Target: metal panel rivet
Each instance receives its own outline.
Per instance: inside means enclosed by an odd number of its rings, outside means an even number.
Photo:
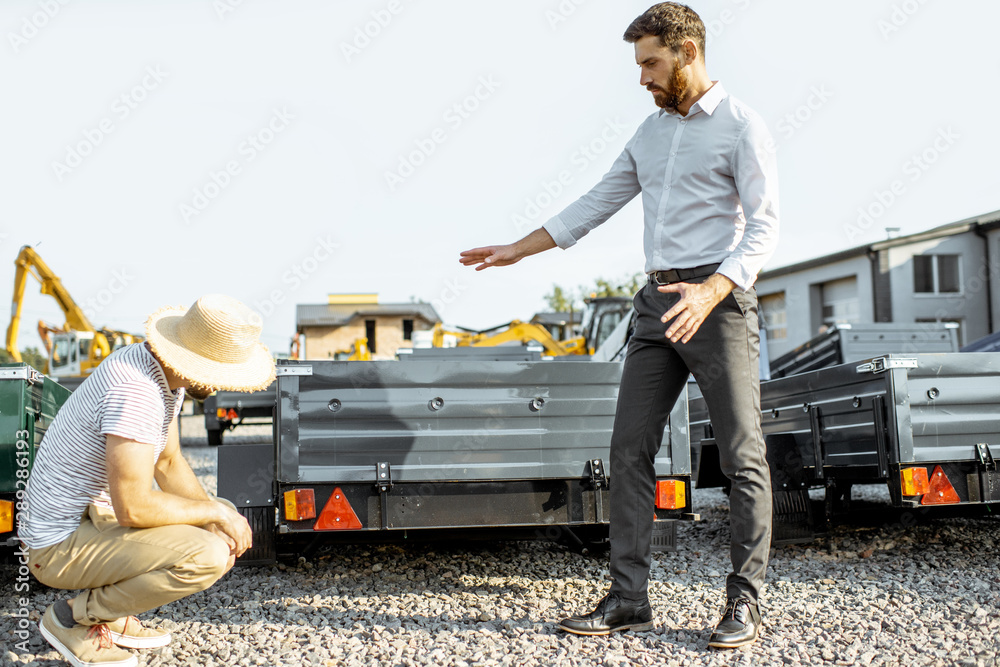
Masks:
[[[444,405],[444,400],[439,397],[435,397],[428,402],[428,408],[433,411],[436,411],[442,409]]]
[[[933,400],[940,396],[940,392],[937,387],[933,387],[927,390],[927,395],[928,399]]]
[[[780,413],[777,409],[772,409],[771,416],[772,419],[776,419],[778,418]]]
[[[803,405],[803,412],[804,412],[808,413],[810,409],[810,405],[807,403]]]
[[[543,398],[537,397],[530,401],[529,405],[529,409],[536,412],[540,410],[544,405],[545,402]]]
[[[342,407],[342,402],[338,399],[331,399],[328,404],[329,411],[335,412],[339,411]]]
[[[853,407],[858,408],[861,406],[861,401],[860,397],[854,397],[852,403]]]

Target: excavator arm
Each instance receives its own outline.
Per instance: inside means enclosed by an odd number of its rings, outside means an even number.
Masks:
[[[58,277],[31,246],[22,246],[15,262],[16,269],[11,309],[11,319],[7,330],[6,349],[13,361],[22,361],[18,346],[18,340],[23,301],[28,275],[34,276],[40,283],[40,292],[53,297],[59,305],[66,319],[64,330],[98,333],[83,311],[71,296]],[[106,357],[111,351],[106,335],[95,335],[93,343],[95,347],[90,356],[100,359]]]

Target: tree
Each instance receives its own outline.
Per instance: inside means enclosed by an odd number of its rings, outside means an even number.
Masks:
[[[21,350],[22,361],[38,371],[44,371],[46,367],[47,361],[46,355],[36,347],[29,347]],[[5,350],[0,349],[0,363],[11,363],[12,361],[9,353]]]
[[[594,286],[589,289],[582,285],[573,291],[565,289],[559,285],[553,285],[552,291],[544,297],[547,305],[553,312],[568,312],[582,310],[584,306],[584,298],[592,297],[633,296],[645,282],[645,275],[640,272],[616,281],[608,280],[600,277],[595,280]]]
[[[22,360],[33,368],[39,371],[43,371],[46,369],[47,359],[46,355],[42,351],[35,347],[28,347],[21,351]]]

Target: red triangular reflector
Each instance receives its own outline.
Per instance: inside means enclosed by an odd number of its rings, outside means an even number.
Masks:
[[[317,521],[314,526],[314,530],[356,530],[362,528],[362,524],[342,491],[340,487],[336,487],[324,507]]]
[[[929,482],[929,492],[924,495],[921,501],[921,505],[950,504],[960,503],[960,498],[944,472],[940,465],[936,465],[932,473]]]

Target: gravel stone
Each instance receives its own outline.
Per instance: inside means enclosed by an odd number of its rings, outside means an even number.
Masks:
[[[890,509],[885,488],[857,486],[851,516],[809,543],[775,548],[761,602],[764,625],[759,641],[734,651],[714,651],[706,645],[724,601],[724,582],[729,563],[727,498],[715,489],[697,489],[693,501],[703,521],[680,524],[677,553],[654,553],[649,591],[657,625],[647,633],[620,633],[607,637],[579,637],[556,630],[555,623],[567,614],[590,610],[607,589],[607,556],[588,557],[547,542],[465,542],[338,546],[325,554],[272,567],[238,568],[206,591],[145,613],[142,619],[174,633],[170,647],[139,653],[145,666],[260,665],[358,666],[389,665],[505,666],[592,665],[909,665],[986,667],[999,664],[1000,580],[995,548],[1000,542],[1000,520],[991,516],[938,518]],[[47,606],[65,594],[32,581],[29,593],[15,593],[16,562],[0,565],[0,658],[4,665],[53,664],[61,660],[34,627]],[[199,478],[214,492],[216,450],[188,445],[183,450]],[[18,597],[29,599],[30,636],[26,652],[17,647]]]

